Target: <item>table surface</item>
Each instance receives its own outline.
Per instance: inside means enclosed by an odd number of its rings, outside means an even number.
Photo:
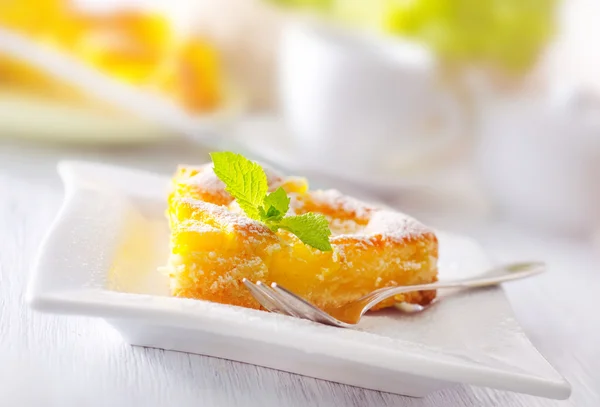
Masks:
[[[442,406],[600,406],[600,301],[600,254],[591,244],[573,239],[540,235],[497,221],[468,222],[450,217],[446,222],[437,217],[435,226],[442,226],[477,238],[495,259],[505,261],[538,258],[549,262],[549,271],[538,278],[507,284],[505,288],[519,320],[531,340],[552,365],[572,384],[573,394],[569,400],[557,401],[495,390],[458,385],[422,399],[417,399],[356,388],[235,362],[189,354],[128,346],[103,320],[33,313],[23,304],[23,297],[31,260],[62,199],[62,189],[55,171],[57,160],[65,158],[76,158],[115,163],[168,173],[180,162],[199,162],[206,158],[205,152],[196,147],[162,145],[122,148],[85,148],[40,146],[0,139],[0,350],[0,404],[7,407],[48,406],[195,406],[202,404],[213,406]]]

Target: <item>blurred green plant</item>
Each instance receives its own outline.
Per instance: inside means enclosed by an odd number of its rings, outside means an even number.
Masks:
[[[449,61],[461,63],[484,63],[515,73],[523,72],[532,66],[554,32],[557,0],[292,0],[268,0],[279,5],[296,8],[311,9],[339,21],[366,28],[372,28],[386,33],[404,36],[426,44],[439,55]]]
[[[281,6],[299,9],[312,9],[322,11],[330,11],[332,8],[332,6],[336,0],[267,0],[270,2]]]

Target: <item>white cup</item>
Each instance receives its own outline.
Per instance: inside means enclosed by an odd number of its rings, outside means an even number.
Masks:
[[[578,88],[567,93],[550,91],[546,94],[534,95],[515,95],[492,99],[483,104],[478,160],[482,184],[498,208],[514,219],[542,229],[569,234],[592,234],[600,225],[600,99],[595,99]]]
[[[341,28],[310,23],[291,23],[284,30],[279,57],[279,88],[282,111],[298,150],[306,165],[316,169],[320,168],[329,172],[353,172],[380,171],[382,166],[389,165],[397,168],[402,166],[391,162],[399,157],[414,161],[443,150],[464,133],[461,108],[452,95],[438,86],[436,61],[429,51],[418,45],[396,39],[346,31]]]

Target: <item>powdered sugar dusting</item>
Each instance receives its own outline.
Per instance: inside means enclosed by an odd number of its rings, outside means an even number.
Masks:
[[[239,233],[257,234],[264,235],[272,233],[267,226],[259,222],[253,220],[244,215],[232,212],[227,207],[213,204],[203,201],[187,197],[179,198],[181,202],[198,210],[209,214],[214,220],[214,226],[221,226],[230,231],[235,231]]]
[[[198,171],[198,173],[190,177],[186,182],[190,185],[194,185],[208,193],[215,194],[226,194],[225,185],[217,176],[214,171],[212,163],[194,167],[189,167]],[[277,187],[283,180],[283,176],[273,169],[263,166],[267,179],[268,185],[271,187]]]
[[[218,231],[218,229],[214,227],[204,223],[184,221],[185,222],[182,222],[178,229],[192,232],[203,233],[213,232]]]
[[[353,234],[362,233],[360,232],[364,230],[364,226],[351,219],[341,219],[333,218],[329,220],[330,224],[330,228],[332,235]]]
[[[207,165],[200,167],[198,173],[188,179],[187,183],[197,186],[207,192],[216,194],[225,192],[225,184],[217,177],[212,168],[212,165],[208,164]]]
[[[379,234],[396,239],[402,239],[406,237],[416,237],[424,234],[431,233],[431,230],[415,219],[403,213],[387,210],[381,210],[374,212],[369,222],[363,231],[366,235]]]
[[[329,221],[332,233],[331,242],[338,245],[339,250],[344,243],[349,243],[353,245],[373,245],[373,239],[378,240],[402,242],[405,238],[417,237],[434,232],[415,219],[403,213],[380,208],[357,199],[347,196],[336,190],[318,190],[310,192],[306,197],[292,197],[292,206],[297,214],[307,207],[313,206],[324,211]]]
[[[315,204],[329,207],[336,211],[340,211],[353,214],[356,219],[368,219],[372,213],[377,208],[361,201],[343,194],[337,190],[331,189],[329,190],[316,190],[311,193],[311,198]]]

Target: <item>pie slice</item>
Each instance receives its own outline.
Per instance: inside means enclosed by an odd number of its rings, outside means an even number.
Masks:
[[[428,283],[437,281],[438,242],[434,233],[416,220],[401,213],[379,208],[346,196],[334,190],[309,190],[306,182],[303,178],[284,177],[266,168],[270,191],[282,186],[291,198],[289,214],[318,213],[324,214],[330,223],[332,251],[324,252],[306,245],[294,235],[284,230],[273,232],[266,226],[245,216],[213,171],[212,164],[198,167],[180,167],[172,180],[172,190],[169,196],[168,216],[171,229],[171,252],[167,269],[170,277],[171,292],[175,296],[199,299],[260,309],[259,304],[250,294],[242,282],[242,278],[267,283],[276,282],[323,309],[340,306],[381,287]],[[435,299],[436,291],[416,291],[399,295],[381,304],[377,308],[390,307],[397,301],[425,305]]]

